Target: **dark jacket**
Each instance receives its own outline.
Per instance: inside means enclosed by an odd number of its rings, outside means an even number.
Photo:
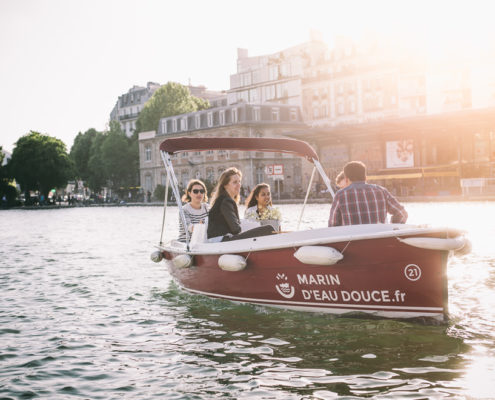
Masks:
[[[240,222],[237,205],[231,197],[227,195],[221,195],[216,200],[212,208],[210,209],[208,222],[207,237],[209,238],[231,234],[235,235],[241,232]]]

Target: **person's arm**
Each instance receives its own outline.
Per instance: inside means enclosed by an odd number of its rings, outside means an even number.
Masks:
[[[240,221],[238,215],[237,204],[230,198],[226,198],[222,202],[220,206],[220,211],[224,218],[229,228],[230,233],[237,234],[241,232],[241,228]]]
[[[392,214],[391,223],[401,223],[403,224],[407,222],[408,214],[404,207],[402,206],[396,198],[387,191],[387,196],[386,194],[387,202],[387,212]]]

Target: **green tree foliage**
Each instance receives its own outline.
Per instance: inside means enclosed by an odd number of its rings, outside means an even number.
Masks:
[[[0,207],[12,206],[16,204],[17,190],[8,173],[7,167],[3,165],[5,155],[2,151],[2,146],[0,146]]]
[[[49,191],[53,188],[59,188],[65,186],[70,178],[73,177],[73,165],[67,152],[66,145],[60,140],[31,130],[30,133],[22,137],[17,141],[10,160],[8,166],[10,173],[20,185],[23,191],[37,190],[47,198]]]
[[[209,107],[209,101],[192,96],[187,87],[178,83],[173,82],[169,82],[156,90],[150,100],[146,103],[141,112],[136,123],[136,132],[152,131],[157,129],[160,119],[166,117],[205,109]]]
[[[87,165],[88,171],[87,183],[90,189],[95,192],[99,192],[107,183],[107,177],[104,168],[103,157],[101,149],[106,136],[102,133],[98,132],[93,139],[91,145],[89,152],[88,167]]]
[[[70,151],[70,157],[74,164],[75,168],[75,173],[77,177],[85,181],[88,181],[90,174],[89,165],[89,161],[91,154],[91,148],[93,143],[95,139],[100,133],[95,130],[96,129],[91,128],[84,133],[79,132],[74,141],[74,143]]]
[[[105,137],[101,147],[102,164],[107,178],[113,189],[127,186],[134,185],[135,179],[137,172],[137,158],[132,145],[132,140],[128,138],[122,130],[118,122],[113,121],[110,125],[110,130]]]

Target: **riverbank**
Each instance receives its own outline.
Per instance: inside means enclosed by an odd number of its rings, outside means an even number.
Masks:
[[[135,207],[152,206],[163,207],[163,202],[131,202],[129,203],[124,202],[120,203],[75,204],[69,205],[65,203],[53,205],[41,205],[23,206],[12,207],[9,209],[23,209],[28,210],[51,209],[69,208],[92,207]],[[475,196],[465,196],[460,195],[456,196],[418,196],[398,197],[398,200],[403,203],[442,202],[464,202],[487,201],[495,201],[495,195]],[[281,204],[302,204],[305,199],[274,199],[273,201],[274,205]],[[331,204],[331,197],[328,198],[311,198],[306,202],[309,204]],[[177,204],[168,202],[168,204],[173,206]]]

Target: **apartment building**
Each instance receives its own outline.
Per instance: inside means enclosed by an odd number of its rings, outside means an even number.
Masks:
[[[136,122],[141,111],[146,103],[152,96],[157,89],[161,87],[160,83],[148,82],[146,87],[138,86],[133,86],[127,93],[120,95],[110,115],[110,121],[118,121],[126,134],[129,138],[136,128]],[[227,99],[226,93],[218,91],[207,90],[203,85],[194,86],[190,84],[186,86],[193,96],[202,98],[208,100],[212,107],[226,105]]]
[[[322,57],[328,46],[314,36],[310,41],[272,54],[259,56],[248,56],[248,49],[237,49],[237,73],[230,75],[230,88],[227,92],[228,104],[236,104],[242,102],[253,104],[262,104],[266,103],[285,104],[301,107],[302,103],[301,81],[305,70],[314,60]]]
[[[142,132],[139,136],[140,170],[141,187],[147,192],[153,193],[158,184],[166,185],[166,173],[159,152],[159,147],[162,141],[170,137],[186,136],[203,137],[277,137],[304,127],[299,107],[287,105],[249,104],[239,104],[223,106],[161,119],[157,131]],[[308,177],[303,176],[302,163],[307,161],[289,154],[256,152],[211,150],[204,152],[186,152],[172,156],[173,163],[180,187],[185,187],[190,179],[197,178],[214,184],[225,169],[232,166],[243,171],[243,189],[245,196],[257,183],[264,182],[270,183],[276,199],[279,194],[282,199],[299,193],[307,182]],[[275,164],[282,166],[283,174],[276,183],[268,173],[269,167]]]

